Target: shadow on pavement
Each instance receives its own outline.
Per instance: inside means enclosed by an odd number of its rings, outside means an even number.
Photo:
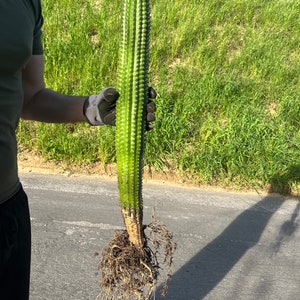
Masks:
[[[243,212],[217,237],[213,241],[208,244],[186,264],[174,274],[172,279],[169,283],[168,295],[164,298],[160,298],[158,288],[156,299],[168,299],[179,300],[186,299],[190,300],[197,299],[202,299],[214,289],[245,254],[246,252],[257,244],[264,230],[272,216],[280,207],[283,202],[283,198],[267,196],[259,202]],[[287,227],[283,229],[283,236],[287,232],[288,234],[293,225],[290,222]],[[282,238],[280,236],[275,246],[280,247],[280,243]],[[299,205],[296,212],[299,212],[300,207]],[[288,221],[293,223],[293,220]]]
[[[276,241],[273,248],[275,253],[279,252],[282,245],[287,242],[293,238],[295,233],[299,226],[299,225],[296,221],[297,217],[299,216],[300,208],[300,202],[299,202],[296,207],[291,217],[291,219],[284,222],[280,229],[277,240]]]

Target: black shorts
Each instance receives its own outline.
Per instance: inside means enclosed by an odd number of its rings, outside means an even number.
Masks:
[[[0,205],[0,300],[29,300],[30,267],[31,249],[31,233],[29,209],[27,196],[21,187],[17,193],[12,198]]]

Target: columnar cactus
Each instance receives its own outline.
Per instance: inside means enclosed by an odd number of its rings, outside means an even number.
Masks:
[[[161,264],[156,255],[162,244],[164,249],[162,264],[167,266],[166,279],[163,283],[162,294],[166,294],[167,288],[167,282],[171,277],[171,267],[173,259],[173,255],[176,245],[172,240],[172,235],[164,224],[156,222],[154,217],[151,224],[143,226],[143,210],[142,187],[143,159],[145,146],[146,110],[148,99],[148,74],[150,27],[150,0],[124,0],[123,22],[121,39],[118,81],[118,89],[120,96],[117,102],[116,127],[116,146],[118,170],[118,183],[121,209],[127,231],[117,231],[108,245],[102,251],[99,267],[101,271],[101,299],[153,299]],[[146,237],[144,229],[149,232],[150,236]],[[150,249],[149,242],[153,245],[154,250]]]
[[[120,94],[120,98],[117,102],[116,137],[116,146],[118,170],[118,183],[120,198],[120,203],[125,225],[129,235],[129,241],[139,248],[143,248],[144,238],[142,219],[143,220],[142,177],[144,148],[145,148],[146,105],[148,100],[148,76],[149,54],[150,26],[150,0],[124,0],[121,43],[120,48],[120,56],[118,78],[118,90]]]

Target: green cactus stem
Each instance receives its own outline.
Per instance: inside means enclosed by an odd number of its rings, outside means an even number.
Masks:
[[[165,225],[156,221],[154,217],[152,223],[146,226],[143,225],[143,207],[142,190],[143,160],[145,145],[146,107],[148,100],[148,75],[149,53],[150,23],[150,0],[124,0],[122,35],[118,79],[118,89],[120,96],[117,102],[116,135],[116,145],[118,172],[118,184],[120,200],[120,205],[126,229],[115,233],[107,247],[102,250],[99,268],[101,275],[101,299],[113,299],[148,300],[153,298],[161,264],[156,255],[163,244],[163,262],[168,269],[162,290],[163,295],[167,290],[167,282],[171,277],[171,267],[173,259],[173,255],[176,245],[172,240],[172,235],[167,229]],[[149,242],[153,245],[154,250],[150,249]],[[146,236],[144,229],[148,231],[150,235]]]
[[[125,0],[123,11],[121,43],[120,48],[120,55],[118,79],[118,89],[120,97],[117,103],[116,138],[116,146],[118,170],[118,185],[120,197],[120,205],[125,225],[129,235],[129,241],[139,248],[142,248],[144,243],[143,224],[142,225],[143,215],[142,182],[143,159],[145,144],[145,120],[146,106],[148,99],[148,76],[149,54],[150,24],[150,5],[149,0]]]

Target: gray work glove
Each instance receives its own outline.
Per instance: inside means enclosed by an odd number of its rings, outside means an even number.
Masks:
[[[108,87],[102,90],[99,94],[90,96],[85,99],[83,107],[83,112],[89,124],[94,126],[105,125],[109,125],[116,126],[116,102],[120,96],[116,89]],[[149,123],[155,121],[155,116],[156,106],[154,102],[150,100],[156,98],[156,92],[153,88],[149,87],[149,93],[148,91],[149,100],[147,104],[146,130],[150,130],[154,127]]]
[[[89,124],[94,126],[105,125],[115,125],[116,115],[116,102],[119,97],[119,93],[113,88],[105,88],[99,94],[90,96],[85,99],[83,108],[83,112]]]

